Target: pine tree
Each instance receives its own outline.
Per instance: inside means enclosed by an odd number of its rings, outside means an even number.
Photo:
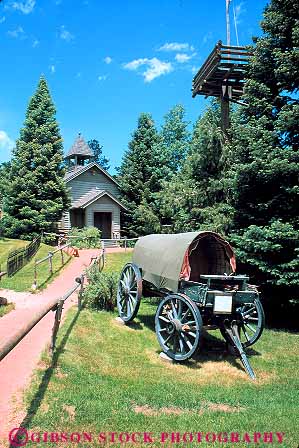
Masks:
[[[2,162],[4,163],[0,164],[0,208],[2,208],[2,203],[4,199],[8,186],[8,182],[10,171],[11,166],[10,162]]]
[[[118,170],[118,182],[120,183],[123,203],[127,207],[128,211],[125,217],[125,221],[124,225],[129,235],[139,236],[146,233],[157,232],[160,226],[159,220],[155,212],[155,195],[161,188],[161,182],[164,176],[165,168],[161,159],[159,149],[160,140],[151,115],[143,112],[138,119],[138,125],[136,130],[133,134],[132,139],[129,143],[128,148],[123,157],[121,166]]]
[[[17,237],[28,239],[44,231],[53,230],[54,225],[61,217],[63,212],[69,205],[68,193],[63,179],[64,171],[62,167],[63,157],[63,147],[58,125],[55,117],[56,111],[50,95],[46,80],[42,77],[39,82],[37,89],[30,101],[27,110],[24,125],[20,132],[20,137],[17,141],[11,164],[10,183],[4,202],[5,215],[1,223],[2,228],[7,236]]]
[[[160,133],[161,139],[161,149],[164,153],[165,160],[165,164],[169,169],[171,175],[177,173],[180,169],[189,151],[190,137],[190,133],[188,130],[188,123],[185,119],[185,108],[179,104],[173,107],[164,117],[164,122]]]
[[[103,151],[103,146],[101,145],[100,144],[98,140],[94,139],[88,141],[88,145],[93,152],[94,156],[93,161],[97,162],[104,170],[108,171],[110,167],[108,158],[104,156]]]
[[[299,116],[298,90],[299,86],[299,37],[298,0],[272,0],[271,4],[266,7],[262,23],[263,35],[257,39],[249,69],[244,98],[249,106],[242,110],[239,123],[233,127],[232,148],[231,191],[231,203],[235,209],[234,225],[235,233],[232,238],[237,248],[239,258],[245,265],[247,272],[254,276],[257,282],[262,283],[264,292],[272,301],[275,297],[281,302],[295,297],[295,289],[299,284],[298,232],[299,228],[297,208],[299,187],[298,183],[299,167],[299,156],[298,152],[299,134],[298,122]]]
[[[182,170],[168,183],[160,194],[162,210],[166,221],[173,224],[173,231],[184,231],[204,229],[214,230],[223,233],[227,232],[231,219],[231,208],[225,201],[224,193],[225,179],[225,172],[223,160],[223,145],[224,141],[220,123],[220,108],[217,102],[213,101],[204,113],[195,124],[191,141],[189,154],[183,165]]]

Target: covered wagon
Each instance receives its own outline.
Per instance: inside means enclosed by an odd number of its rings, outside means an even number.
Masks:
[[[236,275],[236,263],[234,251],[229,243],[216,233],[208,231],[174,234],[155,234],[139,238],[134,249],[132,263],[126,264],[121,273],[118,287],[117,300],[119,315],[124,322],[129,323],[138,313],[141,297],[162,297],[155,315],[155,328],[158,341],[164,353],[173,360],[183,361],[191,357],[198,349],[203,326],[210,328],[219,328],[226,341],[235,348],[242,360],[244,366],[251,377],[255,377],[244,350],[256,342],[262,333],[264,325],[264,313],[256,287],[248,283],[249,277],[242,275]]]

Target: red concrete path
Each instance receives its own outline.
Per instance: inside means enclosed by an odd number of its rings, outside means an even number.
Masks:
[[[0,363],[0,440],[4,437],[7,441],[7,435],[10,429],[18,426],[24,415],[13,415],[13,412],[20,399],[25,388],[29,385],[32,372],[37,366],[40,356],[46,345],[50,340],[54,317],[54,313],[49,312],[1,362]],[[90,262],[91,256],[97,254],[96,249],[80,250],[80,257],[73,259],[70,263],[54,281],[43,292],[33,295],[28,293],[28,299],[22,307],[2,317],[0,321],[0,341],[6,339],[9,334],[13,334],[17,328],[31,316],[33,312],[42,306],[55,296],[58,298],[74,285],[74,278],[79,275]],[[77,293],[75,293],[65,302],[64,314],[77,301]],[[123,251],[121,249],[107,249],[107,252]]]

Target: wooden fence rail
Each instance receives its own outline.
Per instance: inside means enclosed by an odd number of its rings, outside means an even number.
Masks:
[[[26,264],[27,264],[37,251],[39,249],[41,241],[41,235],[32,241],[28,246],[13,251],[9,253],[7,261],[7,267],[6,271],[9,278],[17,272]]]
[[[34,278],[33,282],[32,289],[36,289],[37,287],[37,276],[38,278],[37,270],[37,266],[44,262],[48,260],[49,266],[49,274],[53,276],[53,258],[56,253],[60,252],[61,256],[61,262],[63,266],[64,264],[64,255],[63,250],[71,246],[71,242],[67,243],[62,246],[59,246],[56,250],[52,251],[49,252],[47,256],[39,260],[35,260],[34,267]]]
[[[103,251],[101,251],[99,255],[95,257],[92,257],[90,265],[76,278],[74,284],[64,295],[59,298],[54,298],[44,305],[32,316],[30,320],[26,322],[20,327],[16,329],[15,333],[5,340],[0,341],[0,361],[33,329],[51,310],[55,312],[55,316],[51,339],[50,350],[51,355],[53,356],[55,349],[57,335],[60,323],[64,303],[76,290],[80,288],[78,296],[78,309],[81,310],[81,301],[85,278],[88,277],[88,272],[90,268],[96,265],[100,266],[100,261],[103,256]]]

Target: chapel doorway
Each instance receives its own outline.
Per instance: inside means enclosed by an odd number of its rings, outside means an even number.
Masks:
[[[111,239],[112,233],[112,213],[110,212],[95,212],[94,215],[94,227],[98,228],[101,232],[101,238],[104,239]]]

